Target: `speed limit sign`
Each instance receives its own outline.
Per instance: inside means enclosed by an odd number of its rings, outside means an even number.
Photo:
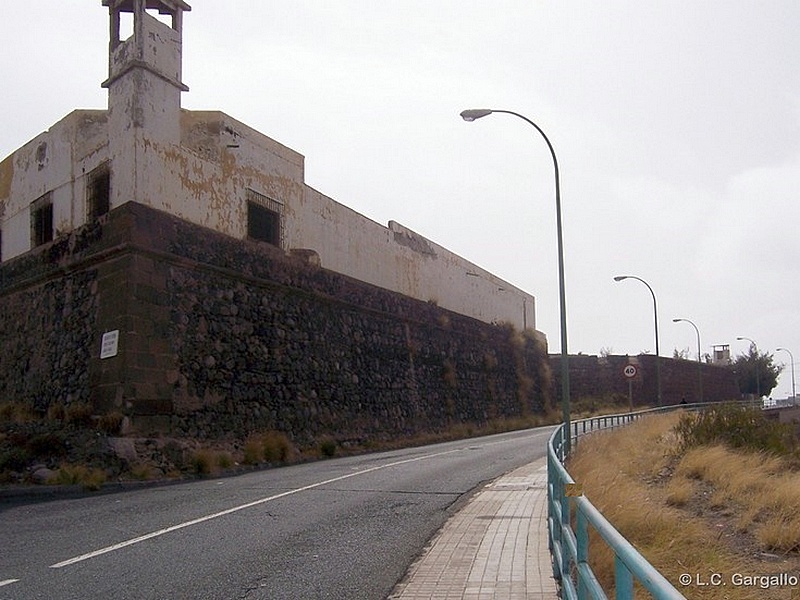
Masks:
[[[629,364],[623,368],[623,374],[626,378],[630,379],[634,378],[637,374],[637,369],[635,365]]]

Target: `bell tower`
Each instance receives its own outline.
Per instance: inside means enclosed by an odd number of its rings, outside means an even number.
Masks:
[[[109,90],[108,100],[110,132],[112,136],[133,132],[144,138],[157,142],[180,143],[180,93],[189,89],[182,82],[182,35],[183,13],[192,9],[182,0],[102,0],[102,5],[108,7],[110,19],[109,77],[101,86]],[[121,17],[123,13],[132,13],[134,33],[127,39],[121,40]],[[166,17],[167,23],[154,16],[155,12]]]

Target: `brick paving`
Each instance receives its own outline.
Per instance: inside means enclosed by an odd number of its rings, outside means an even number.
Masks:
[[[390,596],[389,600],[540,600],[558,598],[557,586],[552,574],[552,567],[547,538],[547,481],[546,462],[544,458],[506,474],[482,489],[457,513],[448,520]]]

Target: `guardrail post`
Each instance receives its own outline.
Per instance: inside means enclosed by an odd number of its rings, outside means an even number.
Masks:
[[[570,525],[570,503],[565,491],[566,483],[562,478],[559,482],[559,489],[561,512],[561,520],[558,527],[561,531],[561,563],[562,567],[565,571],[562,575],[562,585],[564,584],[563,579],[569,577],[570,570],[569,566],[573,560],[570,554],[570,545],[566,538],[568,534],[566,532],[571,529]]]
[[[548,539],[548,545],[551,556],[555,556],[557,551],[561,546],[561,531],[556,525],[557,517],[554,504],[557,493],[555,488],[559,485],[558,483],[559,477],[554,465],[552,463],[552,459],[548,454],[548,528],[549,532]],[[556,560],[551,560],[554,579],[560,582],[561,576]]]
[[[633,600],[633,577],[631,573],[618,555],[615,558],[615,576],[616,600]]]
[[[588,521],[586,517],[580,509],[577,509],[576,539],[577,541],[577,561],[579,566],[582,563],[588,563],[589,551],[589,544]],[[589,598],[589,588],[588,583],[582,574],[580,568],[577,569],[578,583],[578,599]]]

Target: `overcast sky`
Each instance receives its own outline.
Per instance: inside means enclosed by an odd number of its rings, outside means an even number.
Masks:
[[[635,279],[614,283],[614,275],[630,274],[646,279],[657,295],[661,356],[671,356],[675,348],[697,355],[696,331],[687,323],[672,323],[673,318],[691,319],[699,328],[703,353],[717,344],[729,344],[733,357],[748,350],[747,336],[788,366],[772,396],[785,397],[792,392],[788,349],[800,359],[800,254],[796,251],[800,193],[800,10],[798,1],[605,0],[601,2],[483,0],[292,0],[188,0],[194,9],[184,17],[184,108],[221,110],[304,155],[307,184],[383,225],[394,219],[537,296],[537,328],[548,335],[551,353],[560,351],[553,163],[544,140],[527,122],[499,113],[468,124],[458,116],[465,108],[494,108],[520,112],[541,126],[556,149],[561,175],[570,353],[654,353],[653,306],[648,289]],[[7,155],[74,109],[106,107],[108,14],[99,0],[31,0],[4,3],[0,9],[1,157]]]

